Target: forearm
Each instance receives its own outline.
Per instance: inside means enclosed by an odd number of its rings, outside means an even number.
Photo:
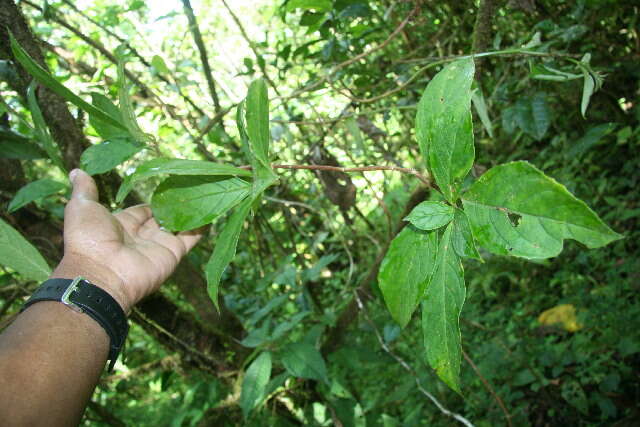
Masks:
[[[39,302],[26,309],[0,336],[0,376],[2,383],[0,390],[0,418],[5,426],[71,426],[79,423],[86,405],[105,365],[110,341],[104,329],[94,320],[85,314],[76,312],[59,302]]]
[[[0,417],[2,425],[15,426],[31,425],[64,426],[77,425],[80,421],[85,407],[105,366],[108,354],[110,339],[103,327],[86,314],[77,312],[59,302],[37,302],[26,309],[0,336]],[[124,298],[117,290],[118,278],[104,269],[82,260],[67,257],[52,274],[52,278],[72,278],[81,276],[110,293],[127,312],[130,308]]]

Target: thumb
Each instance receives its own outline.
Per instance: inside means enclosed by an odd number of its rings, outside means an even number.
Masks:
[[[98,191],[95,182],[92,177],[80,169],[74,169],[69,173],[69,178],[72,184],[73,188],[71,199],[82,199],[98,202]]]

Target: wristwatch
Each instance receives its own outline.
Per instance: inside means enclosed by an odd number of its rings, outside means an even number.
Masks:
[[[23,306],[22,311],[38,301],[59,301],[78,312],[87,314],[101,325],[110,337],[109,365],[108,370],[112,371],[115,362],[125,342],[129,327],[125,313],[119,304],[110,294],[81,277],[73,279],[65,279],[57,278],[46,280]]]

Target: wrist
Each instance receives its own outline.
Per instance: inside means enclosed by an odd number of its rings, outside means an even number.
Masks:
[[[76,277],[81,276],[94,285],[109,293],[118,303],[127,315],[135,303],[127,293],[124,281],[108,267],[101,265],[85,257],[79,256],[71,256],[65,255],[59,264],[50,275],[50,278],[61,278],[72,279]]]

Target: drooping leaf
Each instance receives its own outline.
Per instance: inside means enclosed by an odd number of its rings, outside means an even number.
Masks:
[[[65,184],[49,179],[39,179],[41,180],[34,181],[26,185],[19,190],[9,204],[8,208],[8,212],[11,213],[30,203],[61,191],[66,188]]]
[[[456,208],[453,222],[452,241],[453,247],[457,255],[461,257],[466,257],[476,259],[482,262],[482,258],[478,252],[469,222],[468,218],[465,212]]]
[[[34,124],[35,130],[37,137],[48,156],[57,167],[66,174],[67,172],[64,166],[60,153],[60,149],[51,136],[45,122],[35,95],[35,80],[27,87],[27,100]]]
[[[584,119],[586,116],[586,111],[588,107],[589,103],[591,97],[594,92],[595,86],[595,81],[591,74],[587,71],[583,70],[584,75],[583,88],[581,103],[581,113]]]
[[[252,362],[246,372],[243,380],[239,404],[242,410],[244,418],[247,418],[251,411],[258,406],[265,396],[265,390],[270,379],[272,366],[271,354],[268,352],[263,352]]]
[[[416,134],[422,154],[438,185],[449,202],[455,202],[460,184],[471,168],[475,155],[470,107],[471,97],[471,88],[475,67],[472,59],[464,59],[449,64],[433,78],[425,90],[418,106],[416,121]]]
[[[490,138],[493,138],[493,129],[491,119],[489,118],[488,109],[485,100],[485,98],[479,86],[477,89],[473,91],[471,99],[474,106],[482,123],[486,130]]]
[[[284,347],[282,355],[282,362],[286,370],[292,375],[299,378],[313,379],[320,381],[328,382],[326,366],[321,354],[313,345],[305,342],[297,342]]]
[[[127,130],[125,125],[104,111],[88,103],[76,95],[59,82],[29,56],[10,33],[10,41],[13,54],[16,59],[37,81],[51,90],[69,102],[75,105],[89,114],[97,117],[101,120],[112,125]]]
[[[224,271],[235,255],[237,245],[240,233],[245,219],[249,213],[253,200],[247,197],[238,207],[229,218],[222,231],[216,240],[214,250],[208,262],[205,270],[208,287],[207,286],[208,293],[216,308],[218,308],[218,290],[221,277]]]
[[[426,201],[417,205],[404,220],[409,222],[419,229],[424,230],[434,230],[446,225],[452,220],[453,220],[455,208],[442,202],[432,201]]]
[[[151,204],[154,216],[160,225],[174,231],[191,230],[212,222],[242,201],[250,192],[251,184],[237,177],[219,176],[171,176],[163,181],[156,189],[151,200]]]
[[[80,161],[81,167],[84,170],[90,175],[102,174],[111,170],[130,158],[143,149],[143,147],[138,145],[134,145],[124,140],[117,140],[105,141],[99,144],[93,145],[85,150],[81,155]]]
[[[461,339],[459,325],[459,317],[465,298],[465,291],[463,268],[459,258],[453,249],[452,240],[453,224],[449,224],[445,230],[438,247],[434,271],[426,290],[424,301],[422,305],[422,325],[427,358],[430,365],[444,382],[455,391],[460,392],[459,378],[461,358]]]
[[[33,246],[16,230],[0,218],[0,264],[8,267],[16,271],[26,279],[40,282],[46,280],[52,271],[38,250]]]
[[[465,211],[469,218],[474,235],[481,246],[496,254],[517,256],[532,259],[552,258],[561,252],[564,239],[574,239],[591,248],[600,247],[622,237],[613,231],[583,202],[575,197],[563,186],[527,162],[518,161],[497,166],[482,175],[463,197]]]
[[[299,8],[303,10],[314,10],[318,12],[326,12],[331,10],[332,6],[331,0],[290,0],[286,5],[286,11],[289,12]]]
[[[132,174],[126,176],[117,194],[116,199],[118,203],[122,202],[133,187],[135,183],[152,177],[164,174],[179,175],[192,175],[215,176],[223,175],[230,176],[251,176],[251,171],[224,164],[219,164],[207,161],[180,159],[157,158],[139,165]]]
[[[415,229],[411,226],[406,226],[393,240],[381,265],[378,277],[379,286],[386,304],[394,320],[402,327],[406,326],[423,295],[433,270],[437,248],[437,234],[433,232],[427,232]]]

